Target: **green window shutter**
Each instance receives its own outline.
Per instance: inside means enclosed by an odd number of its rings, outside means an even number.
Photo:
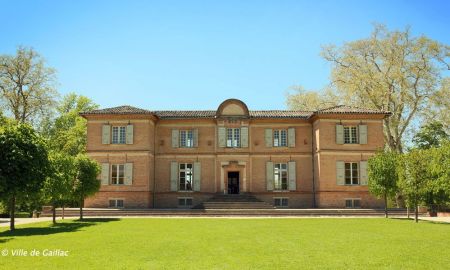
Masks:
[[[295,128],[289,128],[288,131],[288,147],[295,147],[296,133],[296,132]]]
[[[344,126],[342,125],[336,125],[336,144],[344,144]]]
[[[367,161],[360,161],[359,165],[360,167],[360,185],[367,185],[368,183],[367,165]]]
[[[198,143],[199,133],[198,129],[193,129],[193,145],[194,147],[198,147]]]
[[[179,130],[177,129],[172,129],[172,147],[174,148],[178,148],[179,146]]]
[[[194,162],[193,167],[193,190],[196,191],[200,191],[201,183],[201,166],[200,162]]]
[[[126,126],[126,144],[133,144],[134,130],[134,128],[132,124],[130,124]]]
[[[133,163],[125,163],[124,167],[125,179],[124,184],[127,185],[132,185],[133,173]]]
[[[241,127],[241,147],[247,148],[249,144],[249,136],[248,127]]]
[[[294,161],[290,161],[292,162],[288,162],[288,176],[289,186],[289,190],[295,191],[297,189],[296,186],[297,175],[296,172],[296,162]]]
[[[342,161],[337,161],[336,164],[336,173],[337,185],[344,185],[345,183],[345,163]]]
[[[273,162],[269,161],[266,164],[266,179],[267,189],[268,191],[272,191],[274,188],[274,169]]]
[[[360,125],[358,126],[359,134],[359,144],[367,144],[367,125]]]
[[[265,129],[265,143],[266,147],[270,148],[271,147],[273,146],[273,133],[272,129]]]
[[[173,161],[172,163],[171,161],[170,171],[171,169],[170,178],[170,190],[173,191],[177,191],[178,189],[178,181],[179,177],[178,172],[178,162]]]
[[[101,168],[102,168],[101,175],[101,185],[109,185],[109,180],[110,172],[109,174],[110,164],[108,163],[102,163]]]
[[[111,126],[109,125],[103,125],[102,128],[102,144],[110,144],[110,140],[111,138],[110,134],[111,130]]]
[[[219,127],[218,130],[218,146],[221,147],[226,147],[226,128],[224,127]]]

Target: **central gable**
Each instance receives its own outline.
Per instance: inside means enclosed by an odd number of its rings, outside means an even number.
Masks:
[[[249,116],[249,112],[247,107],[245,103],[240,100],[236,99],[228,99],[221,103],[217,110],[216,115],[216,117],[243,117],[248,118]]]

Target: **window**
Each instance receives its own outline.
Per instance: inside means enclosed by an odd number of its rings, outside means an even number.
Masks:
[[[114,185],[123,185],[125,176],[124,173],[124,164],[113,164],[111,168],[111,184]]]
[[[124,207],[124,203],[122,199],[110,199],[109,202],[109,207],[114,208],[122,208]]]
[[[351,163],[345,163],[345,184],[348,185],[358,185],[359,183],[359,178],[358,163],[354,162],[349,162]]]
[[[356,144],[358,143],[357,136],[357,127],[355,126],[345,126],[344,129],[344,143],[347,144]]]
[[[193,130],[181,130],[180,133],[180,147],[190,148],[194,147],[194,141],[193,134]]]
[[[278,164],[274,164],[274,189],[277,190],[287,190],[288,188],[288,179],[287,164],[285,163],[280,163]]]
[[[274,130],[273,136],[274,140],[273,145],[275,147],[286,147],[287,145],[287,130]]]
[[[189,197],[185,197],[181,198],[178,198],[178,206],[181,207],[191,207],[193,203],[193,199]]]
[[[277,207],[288,207],[288,198],[274,198],[274,206]]]
[[[125,144],[126,142],[126,127],[124,126],[116,126],[112,127],[112,143],[115,144]]]
[[[192,190],[193,172],[193,164],[187,163],[180,163],[179,166],[179,190],[184,191],[190,191]]]
[[[361,200],[359,199],[346,199],[345,202],[345,207],[348,208],[361,208],[361,202],[360,204]]]
[[[227,147],[240,147],[240,129],[238,128],[228,128],[227,131]]]

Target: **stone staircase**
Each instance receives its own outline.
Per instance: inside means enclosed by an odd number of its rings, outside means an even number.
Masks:
[[[193,209],[203,209],[207,210],[220,209],[274,209],[273,205],[267,203],[258,199],[252,195],[248,194],[234,194],[226,195],[222,194],[218,194],[206,201],[194,207]]]

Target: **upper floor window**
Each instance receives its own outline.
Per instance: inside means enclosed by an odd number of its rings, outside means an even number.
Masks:
[[[111,184],[114,185],[124,185],[125,173],[125,165],[123,164],[113,164],[111,167]]]
[[[359,185],[359,176],[358,163],[356,162],[347,162],[349,163],[345,163],[345,184],[348,185]]]
[[[193,130],[180,130],[180,147],[184,147],[189,148],[194,147],[194,139]]]
[[[279,164],[274,164],[274,190],[287,190],[288,188],[288,176],[287,163],[277,163]]]
[[[112,143],[115,144],[125,144],[126,142],[126,127],[124,126],[113,126],[112,129]]]
[[[240,147],[240,128],[227,128],[227,147]]]
[[[358,143],[357,128],[356,126],[344,126],[344,143],[347,144],[356,144]]]
[[[179,166],[179,190],[184,191],[190,191],[192,190],[193,180],[193,164],[191,163],[180,163]]]
[[[274,137],[273,146],[276,147],[287,147],[287,130],[283,129],[281,130],[274,130],[273,133],[273,139]]]

